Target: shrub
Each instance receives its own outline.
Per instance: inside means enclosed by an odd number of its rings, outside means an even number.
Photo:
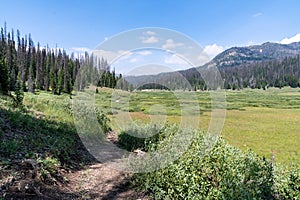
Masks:
[[[251,151],[244,152],[227,144],[223,139],[219,139],[211,151],[207,154],[203,154],[204,147],[209,138],[202,133],[198,133],[198,135],[193,141],[189,149],[178,159],[167,167],[159,170],[147,173],[139,173],[134,175],[134,185],[151,193],[155,199],[298,199],[300,194],[299,185],[300,176],[297,168],[293,171],[289,171],[285,173],[279,169],[275,170],[273,164],[264,158],[257,155]],[[144,148],[151,151],[165,147],[165,141],[169,139],[169,136],[163,134],[164,128],[159,135],[165,135],[147,144],[144,138]],[[151,147],[156,140],[155,148],[150,148],[149,144]]]
[[[157,144],[159,140],[161,140],[166,137],[166,134],[169,134],[170,131],[165,130],[170,127],[168,126],[164,126],[153,124],[152,123],[144,126],[143,125],[139,126],[135,124],[132,124],[123,131],[118,135],[120,145],[125,149],[129,151],[133,151],[135,149],[142,149],[146,151],[148,151],[151,147],[151,149],[156,148],[156,144]],[[175,131],[175,126],[173,126],[173,131]]]
[[[13,155],[17,152],[21,145],[21,142],[19,140],[15,139],[7,141],[1,141],[0,144],[0,157],[8,157]]]
[[[55,183],[58,181],[54,178],[57,178],[59,175],[60,162],[55,158],[53,158],[48,156],[44,159],[40,158],[37,159],[37,163],[38,163],[40,168],[39,170],[41,174],[41,179],[42,177],[43,182],[50,183]]]
[[[96,114],[97,120],[100,126],[100,127],[104,133],[106,133],[110,131],[111,131],[110,122],[110,120],[105,113],[100,110],[101,109],[96,108],[96,112],[95,110]]]
[[[19,82],[18,80],[15,86],[15,90],[14,94],[11,95],[11,96],[13,100],[13,106],[16,107],[22,108],[23,107],[24,93]]]
[[[275,183],[274,181],[275,195],[276,199],[300,199],[300,170],[299,166],[295,165],[297,166],[292,166],[288,168],[280,166],[276,166],[274,170],[274,177]]]

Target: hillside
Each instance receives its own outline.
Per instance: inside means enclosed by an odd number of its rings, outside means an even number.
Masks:
[[[162,85],[172,90],[177,89],[199,90],[214,89],[212,88],[207,88],[206,84],[199,73],[199,70],[205,69],[211,65],[215,65],[220,71],[224,84],[224,88],[231,89],[241,89],[246,87],[253,88],[278,87],[288,86],[295,87],[299,87],[300,79],[300,63],[299,59],[300,51],[300,42],[289,44],[287,45],[267,42],[261,45],[257,45],[245,47],[234,47],[224,51],[218,55],[208,63],[197,68],[192,68],[176,72],[164,73],[156,75],[132,76],[126,77],[126,80],[143,90],[145,83],[147,88],[157,88],[162,89],[161,84]]]
[[[238,65],[260,61],[272,60],[277,59],[281,59],[287,57],[291,57],[300,54],[300,42],[289,44],[289,45],[267,42],[260,45],[256,45],[245,47],[233,47],[224,51],[216,56],[211,62],[216,64],[219,68],[236,66]]]
[[[74,124],[72,114],[72,105],[70,96],[66,94],[58,95],[53,95],[49,92],[40,92],[37,96],[26,91],[24,102],[24,109],[14,108],[12,101],[9,97],[0,95],[0,199],[31,199],[41,200],[59,199],[70,200],[79,199],[119,199],[142,198],[147,199],[144,193],[134,191],[129,183],[130,175],[114,169],[108,163],[101,163],[94,158],[88,151],[80,139]],[[114,136],[112,131],[109,136]]]

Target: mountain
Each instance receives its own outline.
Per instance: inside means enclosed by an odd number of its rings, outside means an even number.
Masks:
[[[261,45],[256,45],[245,47],[233,47],[224,51],[216,56],[211,62],[215,63],[217,67],[221,68],[226,67],[230,67],[252,62],[263,61],[267,60],[280,59],[293,56],[300,54],[300,42],[289,44],[281,44],[275,43],[267,42]]]
[[[214,65],[219,68],[223,80],[225,88],[232,89],[241,89],[245,87],[258,88],[265,88],[270,86],[281,87],[285,86],[300,87],[300,42],[289,44],[281,44],[268,42],[261,45],[256,45],[245,47],[233,47],[222,52],[205,65],[197,67],[202,69]],[[147,89],[156,88],[164,89],[163,85],[170,89],[192,89],[199,90],[209,89],[199,73],[198,70],[194,68],[190,68],[190,69],[173,72],[163,73],[156,75],[132,76],[126,77],[126,80],[135,86],[137,86],[141,89]],[[188,84],[184,81],[187,80]]]

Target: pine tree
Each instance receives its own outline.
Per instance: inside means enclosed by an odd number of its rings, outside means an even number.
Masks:
[[[55,74],[53,69],[51,67],[50,72],[50,85],[52,93],[53,94],[57,94],[57,83]]]
[[[72,85],[71,74],[73,71],[73,65],[74,65],[72,61],[73,60],[68,60],[68,62],[66,66],[68,67],[65,68],[64,75],[64,92],[69,93],[67,94],[71,94],[72,90]]]
[[[28,86],[28,91],[32,93],[35,93],[35,88],[34,73],[34,66],[33,62],[34,63],[33,59],[31,59],[30,64],[29,71]]]
[[[16,77],[15,78],[14,70],[12,68],[13,65],[12,64],[13,60],[12,62],[12,53],[11,51],[12,41],[10,37],[10,33],[8,33],[7,38],[7,51],[5,55],[6,55],[5,57],[7,62],[8,72],[8,78],[9,86],[9,90],[13,90],[14,89]]]
[[[9,92],[9,74],[7,62],[5,55],[6,57],[6,51],[7,47],[6,38],[5,34],[3,33],[3,29],[1,29],[1,35],[0,58],[0,89],[2,93],[2,94],[7,95]]]
[[[58,85],[58,95],[59,95],[63,92],[64,84],[64,70],[62,69],[59,70]]]
[[[0,59],[0,92],[1,90],[2,94],[7,95],[9,91],[9,87],[8,74],[7,65],[5,59],[1,58]]]
[[[18,45],[18,69],[21,73],[21,84],[23,91],[27,91],[26,89],[27,73],[28,75],[27,68],[27,64],[26,66],[27,60],[26,52],[27,46],[27,40],[25,35],[25,40],[23,37],[20,43]]]
[[[18,73],[17,79],[15,87],[15,95],[13,96],[14,106],[17,107],[21,107],[22,109],[23,105],[24,93],[22,89],[21,82],[21,73]]]
[[[112,82],[111,88],[115,88],[116,84],[116,80],[115,69],[113,69],[112,73],[112,77],[110,78],[112,78],[111,82]]]
[[[10,63],[11,64],[7,66],[9,67],[10,89],[11,91],[15,90],[15,86],[17,81],[17,77],[19,72],[17,62],[17,51],[15,47],[14,35],[14,31],[12,29],[12,32],[11,37],[12,35],[11,41],[9,47]]]
[[[36,59],[35,64],[36,62],[36,88],[39,89],[43,89],[43,76],[44,74],[43,75],[44,68],[43,70],[44,66],[44,59],[42,53],[40,49],[40,44],[38,43],[36,55]]]
[[[46,61],[44,69],[45,69],[43,75],[44,73],[44,89],[47,91],[49,91],[50,83],[50,72],[51,58],[51,54],[49,50],[46,57]]]
[[[92,84],[101,86],[115,88],[118,78],[115,74],[115,70],[110,71],[110,67],[106,60],[102,57],[101,59],[87,53],[83,56],[78,55],[78,57],[74,59],[74,54],[69,55],[57,48],[53,51],[48,48],[41,48],[39,43],[35,46],[30,34],[23,37],[19,36],[21,31],[17,30],[17,47],[14,36],[14,30],[12,29],[11,33],[7,32],[6,23],[3,30],[1,27],[0,50],[0,92],[4,94],[8,94],[11,92],[19,90],[22,91],[29,91],[34,93],[36,89],[49,91],[51,89],[53,94],[60,94],[63,92],[71,94],[74,86],[83,91],[88,85]],[[128,83],[124,80],[123,87],[128,89]]]

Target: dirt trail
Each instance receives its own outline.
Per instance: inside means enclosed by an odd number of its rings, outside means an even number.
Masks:
[[[66,188],[63,189],[67,192],[79,193],[82,199],[145,199],[150,199],[142,192],[138,192],[131,188],[131,186],[128,180],[130,178],[130,174],[114,169],[109,162],[107,163],[100,163],[86,167],[85,169],[68,174],[67,177],[69,179],[69,183]],[[112,143],[117,144],[117,132],[110,132],[106,138]]]
[[[72,173],[68,175],[69,183],[65,189],[75,193],[76,192],[80,191],[81,198],[86,199],[148,199],[143,192],[137,192],[130,187],[130,184],[127,179],[129,175],[116,170],[111,168],[108,164],[96,164],[89,167],[83,170]]]
[[[0,168],[0,200],[4,199],[47,200],[53,199],[66,200],[88,199],[103,200],[107,199],[111,200],[118,199],[132,199],[136,200],[149,199],[144,192],[136,192],[131,186],[129,181],[132,174],[117,170],[112,163],[112,162],[98,163],[91,165],[86,165],[83,169],[71,171],[61,170],[59,176],[65,181],[56,181],[56,184],[44,184],[41,180],[37,170],[40,169],[35,167],[37,164],[35,160],[27,159],[27,161],[16,161],[10,169],[4,169]],[[107,138],[110,143],[114,144],[118,144],[118,137],[116,132],[109,133]]]

